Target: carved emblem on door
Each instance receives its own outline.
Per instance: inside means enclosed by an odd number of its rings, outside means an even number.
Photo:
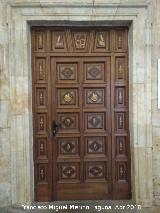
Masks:
[[[64,48],[64,41],[63,34],[58,34],[56,37],[56,43],[55,48],[62,49]]]
[[[105,33],[100,32],[99,34],[98,32],[97,38],[97,42],[96,46],[100,48],[104,48],[106,46],[105,37]]]
[[[63,122],[65,126],[69,128],[69,126],[70,128],[73,123],[74,122],[71,118],[67,117],[66,117]]]
[[[84,33],[75,33],[74,36],[75,45],[76,49],[85,49],[86,45],[86,34]]]
[[[94,66],[90,67],[88,71],[89,75],[93,78],[95,78],[98,79],[96,78],[100,75],[100,71],[98,67],[97,66]]]
[[[63,69],[61,73],[62,73],[63,76],[67,79],[73,79],[71,77],[73,74],[73,70],[69,67],[67,67]]]

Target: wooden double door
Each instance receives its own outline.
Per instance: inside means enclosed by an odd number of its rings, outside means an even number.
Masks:
[[[35,200],[40,201],[63,200],[119,199],[129,199],[131,195],[130,182],[130,153],[128,123],[128,57],[127,33],[129,31],[125,28],[78,28],[34,27],[32,30],[32,67],[33,97],[34,155],[35,183]]]

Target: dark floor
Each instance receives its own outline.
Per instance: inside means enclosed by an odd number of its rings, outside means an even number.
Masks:
[[[50,203],[36,203],[32,204],[32,206],[25,207],[26,209],[20,205],[16,205],[11,207],[8,207],[0,208],[0,213],[22,213],[26,212],[43,213],[53,212],[70,213],[95,213],[100,212],[125,213],[160,213],[160,206],[158,207],[148,208],[144,208],[139,205],[135,205],[132,201],[107,201],[109,200],[103,201],[99,201],[94,201],[58,201]],[[31,208],[35,208],[36,209],[31,209]]]

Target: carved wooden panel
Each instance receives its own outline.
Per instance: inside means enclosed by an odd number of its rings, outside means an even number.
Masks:
[[[126,78],[126,61],[125,57],[119,57],[117,56],[115,60],[116,60],[116,65],[115,63],[116,68],[116,72],[115,79],[117,82],[121,81],[125,82],[123,81],[126,81],[127,76]]]
[[[95,181],[95,182],[100,180],[104,181],[106,179],[107,173],[106,163],[104,162],[87,162],[86,165],[86,180],[89,181]]]
[[[58,123],[60,123],[60,131],[66,132],[70,132],[74,131],[79,132],[79,117],[78,113],[59,113],[58,116]]]
[[[128,42],[126,42],[127,36],[127,32],[124,30],[119,30],[115,31],[115,51],[118,52],[125,52],[127,50],[127,46]]]
[[[105,89],[103,88],[99,89],[101,88],[92,88],[88,89],[85,89],[85,106],[92,107],[97,107],[95,106],[104,107],[105,105]]]
[[[67,41],[66,32],[64,31],[54,31],[53,30],[52,35],[51,41],[52,51],[59,52],[66,52],[68,48]]]
[[[36,88],[36,104],[37,108],[46,108],[47,106],[47,88],[41,87],[40,88]]]
[[[57,63],[57,79],[58,83],[77,83],[78,81],[77,71],[78,67],[77,63]]]
[[[58,181],[61,182],[69,182],[67,181],[79,182],[80,174],[79,168],[80,169],[79,163],[69,162],[71,163],[59,163],[58,166]]]
[[[58,107],[63,108],[78,107],[79,103],[78,98],[78,89],[73,89],[75,88],[71,89],[66,88],[62,89],[58,89],[58,98],[57,96],[58,100]]]
[[[48,156],[48,154],[47,150],[48,152],[47,148],[48,150],[47,145],[47,138],[37,138],[36,143],[37,141],[37,155],[39,159],[42,158],[40,159],[45,158],[49,157]]]
[[[116,141],[116,156],[121,156],[122,157],[127,155],[127,145],[126,147],[127,140],[126,136],[117,136],[115,137]]]
[[[109,33],[108,31],[97,31],[95,34],[94,48],[94,52],[106,52],[110,50],[110,45],[109,38],[110,40]]]
[[[37,170],[38,183],[45,182],[49,181],[48,180],[48,165],[45,163],[39,163],[37,167],[38,172]]]
[[[127,174],[128,176],[127,171],[127,163],[125,162],[117,162],[116,164],[116,168],[117,174],[116,175],[117,181],[127,181]]]
[[[36,119],[37,123],[37,134],[46,134],[47,132],[47,114],[45,113],[37,113],[37,121]]]
[[[59,138],[57,139],[58,141],[57,140],[58,145],[58,155],[79,155],[79,138]]]
[[[85,74],[84,78],[85,76],[85,82],[90,82],[94,83],[99,82],[105,82],[105,78],[104,71],[105,67],[104,63],[85,63],[84,66]]]
[[[35,31],[35,35],[34,40],[35,38],[34,45],[34,50],[40,52],[44,52],[46,49],[47,40],[47,36],[46,31],[42,30],[44,31]]]
[[[93,130],[100,131],[105,130],[105,125],[104,121],[105,117],[105,113],[85,113],[85,130],[88,131]]]
[[[115,90],[115,106],[118,107],[125,107],[126,105],[126,87],[121,87],[123,86],[119,87],[116,87]]]
[[[116,126],[114,127],[116,127],[116,131],[125,131],[126,129],[126,125],[127,127],[126,122],[126,113],[124,112],[119,112],[115,113],[115,118],[116,118],[115,122]]]
[[[40,59],[39,57],[35,59],[35,68],[36,82],[39,83],[45,83],[47,82],[47,78],[46,65],[46,61],[45,57],[41,57]]]
[[[94,136],[87,136],[89,137],[85,137],[85,153],[86,155],[90,154],[88,155],[93,154],[107,154],[106,151],[106,144],[105,142],[106,138],[101,136],[97,137],[99,136],[94,137],[96,136],[92,137]]]

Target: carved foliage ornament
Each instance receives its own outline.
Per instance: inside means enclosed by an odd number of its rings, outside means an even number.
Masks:
[[[102,125],[101,121],[102,122],[101,116],[96,115],[98,116],[95,115],[93,116],[89,116],[89,127],[92,128],[100,128]]]
[[[40,116],[40,130],[44,130],[44,117],[42,116]]]
[[[99,96],[96,92],[92,92],[94,93],[90,94],[89,99],[93,102],[97,102],[99,98]]]
[[[121,179],[125,179],[126,177],[126,167],[123,163],[123,165],[120,165],[119,168],[119,178]]]
[[[71,166],[67,166],[69,167],[64,167],[62,173],[63,171],[63,176],[67,176],[65,177],[70,178],[74,175],[72,174],[75,174],[75,168]]]
[[[45,166],[40,166],[39,169],[39,180],[41,181],[45,181],[46,177],[45,178],[46,174],[46,170]]]
[[[65,152],[66,153],[70,153],[75,149],[75,145],[73,143],[69,142],[68,142],[63,145],[63,149]]]
[[[73,99],[73,95],[69,92],[68,92],[64,94],[63,98],[66,103],[70,103]]]
[[[102,145],[96,141],[92,141],[94,142],[91,144],[89,145],[91,146],[89,146],[92,151],[96,152],[101,149]]]
[[[95,90],[91,89],[93,90],[88,90],[87,93],[87,103],[90,104],[102,104],[104,99],[104,91],[99,89],[97,90]]]
[[[99,166],[92,166],[94,167],[90,167],[89,171],[93,176],[98,177],[99,177],[103,175],[103,169]]]

